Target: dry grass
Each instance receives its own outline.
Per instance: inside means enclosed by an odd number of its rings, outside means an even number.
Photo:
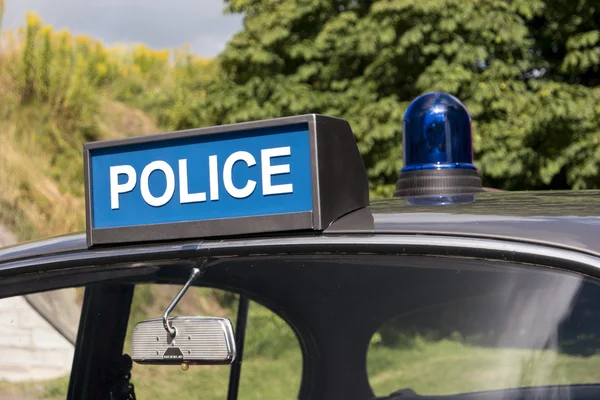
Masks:
[[[108,139],[112,139],[121,138],[125,136],[129,136],[156,133],[161,131],[157,126],[155,121],[152,117],[140,110],[132,107],[120,102],[110,100],[106,100],[102,102],[100,126],[103,138]]]
[[[17,234],[21,241],[84,230],[83,173],[82,146],[85,142],[160,132],[157,119],[168,129],[171,112],[182,104],[181,97],[191,92],[197,94],[203,82],[216,73],[214,61],[196,57],[188,49],[156,50],[140,45],[129,47],[107,47],[101,42],[84,35],[73,35],[67,30],[57,31],[34,13],[29,13],[23,26],[17,30],[0,32],[0,221]],[[154,116],[132,106],[132,103],[153,112]]]
[[[44,237],[84,230],[84,201],[82,195],[83,181],[77,182],[80,187],[76,190],[71,190],[67,187],[61,187],[55,176],[64,172],[55,170],[53,154],[48,154],[45,141],[40,139],[35,133],[43,129],[34,119],[27,119],[32,122],[27,126],[19,123],[17,117],[17,121],[0,121],[0,185],[0,220],[22,240]],[[159,131],[150,117],[140,111],[113,101],[105,101],[100,121],[100,139],[108,139],[129,135],[150,133]],[[72,156],[80,158],[70,163],[71,167],[83,168],[81,152]]]

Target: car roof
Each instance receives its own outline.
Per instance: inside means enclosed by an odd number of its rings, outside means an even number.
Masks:
[[[393,198],[373,201],[368,209],[372,221],[364,210],[359,211],[340,219],[324,232],[329,233],[389,233],[443,235],[484,238],[491,238],[548,245],[600,255],[600,242],[597,238],[600,231],[600,191],[529,191],[527,192],[484,192],[474,195],[472,201],[468,203],[437,206],[413,206],[405,198]]]
[[[466,203],[437,206],[414,206],[404,198],[374,199],[367,208],[355,211],[337,220],[324,231],[324,235],[347,234],[401,234],[442,235],[481,238],[488,238],[546,245],[574,250],[600,256],[600,243],[597,239],[600,229],[600,191],[533,191],[529,192],[484,192],[473,195],[472,201]],[[25,243],[0,250],[0,263],[22,259],[35,258],[56,254],[87,250],[85,233],[78,233]],[[289,231],[281,236],[290,237]],[[111,247],[118,252],[119,246]]]

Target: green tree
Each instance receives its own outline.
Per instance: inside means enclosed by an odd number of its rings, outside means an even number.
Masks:
[[[456,95],[467,105],[473,117],[474,145],[476,161],[486,185],[507,189],[600,188],[600,96],[598,68],[600,64],[600,2],[593,0],[228,0],[228,12],[245,14],[244,27],[229,43],[220,57],[221,76],[211,84],[204,97],[191,104],[182,127],[236,122],[314,112],[343,117],[351,122],[376,195],[390,195],[401,165],[402,119],[406,107],[417,96],[428,91],[444,91]]]

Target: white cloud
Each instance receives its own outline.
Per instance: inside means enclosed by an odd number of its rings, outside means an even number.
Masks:
[[[4,28],[14,28],[23,24],[26,11],[31,10],[41,15],[45,22],[53,25],[58,29],[66,27],[75,33],[86,33],[95,38],[102,39],[108,44],[121,43],[142,42],[154,48],[171,48],[188,43],[198,55],[207,57],[216,55],[223,50],[228,40],[242,28],[242,15],[223,15],[224,4],[222,0],[44,0],[6,0],[6,13],[4,21]]]

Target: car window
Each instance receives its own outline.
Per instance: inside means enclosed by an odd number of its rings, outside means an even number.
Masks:
[[[600,351],[600,287],[596,281],[579,276],[539,268],[535,270],[526,268],[468,269],[457,266],[446,271],[432,269],[426,275],[406,269],[398,272],[398,281],[409,279],[416,287],[410,290],[402,283],[397,286],[401,295],[397,296],[396,315],[386,320],[372,337],[367,359],[370,384],[376,395],[385,397],[400,389],[409,389],[420,395],[441,395],[524,387],[543,387],[549,385],[567,385],[553,388],[546,388],[541,398],[567,398],[572,384],[599,383]]]
[[[75,342],[78,328],[83,296],[83,288],[71,288],[44,292],[23,296],[18,296],[0,299],[0,373],[0,400],[17,399],[28,400],[47,399],[65,399],[73,359]]]
[[[267,308],[255,302],[250,303],[244,353],[243,367],[241,373],[240,385],[238,399],[243,400],[273,399],[273,400],[297,398],[302,374],[302,354],[298,340],[289,325],[281,318]]]
[[[238,399],[277,399],[298,397],[302,368],[302,359],[299,344],[292,330],[286,322],[267,308],[250,300],[246,330],[243,360],[239,384]],[[178,398],[196,398],[200,394],[202,399],[227,399],[231,366],[218,365],[212,366],[190,366],[187,372],[176,366],[150,365],[139,365],[134,362],[131,374],[137,399]],[[191,316],[199,315],[225,317],[231,318],[235,331],[239,298],[237,294],[217,289],[192,287],[188,291],[170,315]],[[136,324],[145,319],[160,317],[180,289],[182,285],[139,284],[135,288],[124,351],[128,354],[131,344],[131,335]]]

